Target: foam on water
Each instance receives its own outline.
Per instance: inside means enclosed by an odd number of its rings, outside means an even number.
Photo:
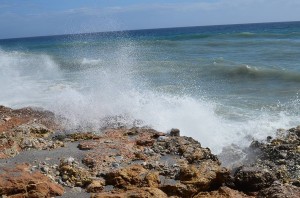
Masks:
[[[201,142],[203,146],[210,147],[215,153],[219,153],[223,147],[233,143],[243,146],[247,146],[252,138],[261,139],[273,134],[277,128],[289,127],[299,123],[300,119],[283,111],[278,114],[268,111],[257,112],[247,120],[240,121],[228,119],[215,110],[221,105],[217,102],[202,98],[195,98],[184,94],[180,95],[172,95],[160,92],[154,91],[148,87],[142,76],[135,77],[138,66],[130,57],[136,53],[133,46],[127,44],[118,48],[119,59],[111,61],[107,67],[91,67],[79,73],[80,78],[70,81],[65,78],[66,73],[60,69],[60,65],[47,54],[34,54],[19,52],[0,51],[0,87],[1,93],[0,104],[15,107],[22,107],[31,105],[44,107],[68,119],[67,125],[71,128],[76,128],[80,127],[97,130],[106,125],[108,119],[128,125],[134,125],[137,120],[141,120],[143,125],[148,125],[154,128],[165,132],[174,127],[179,128],[183,135],[194,137]],[[85,59],[77,64],[85,64],[96,65],[100,59]]]

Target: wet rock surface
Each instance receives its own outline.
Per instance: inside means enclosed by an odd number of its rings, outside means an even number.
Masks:
[[[235,152],[235,148],[224,150],[229,153],[221,160],[229,162],[237,159],[241,160],[228,168],[222,167],[221,163],[216,155],[212,154],[209,148],[203,148],[200,143],[192,138],[181,136],[179,129],[171,129],[168,134],[145,127],[139,127],[127,128],[123,127],[113,128],[106,128],[96,132],[65,132],[63,128],[56,124],[54,115],[49,112],[27,108],[19,110],[14,110],[1,106],[0,111],[0,160],[0,179],[0,195],[21,195],[25,197],[49,197],[53,196],[74,197],[211,197],[299,197],[299,159],[300,147],[299,143],[300,127],[287,130],[281,130],[275,138],[268,137],[266,141],[259,142],[255,140],[249,147],[242,152]],[[16,190],[7,190],[6,176],[8,167],[24,167],[23,162],[27,163],[26,168],[17,170],[20,177],[17,181],[21,181],[23,188],[28,189],[33,189],[33,191]],[[47,181],[42,185],[38,184]]]
[[[275,138],[267,137],[265,141],[253,141],[249,147],[245,158],[242,162],[243,165],[236,168],[235,167],[234,178],[235,187],[241,190],[249,192],[259,191],[262,190],[260,194],[261,196],[263,192],[271,192],[272,190],[281,189],[283,194],[284,186],[274,188],[273,184],[276,183],[287,185],[291,185],[298,189],[300,182],[300,126],[286,130],[281,129],[277,131],[277,135]],[[269,191],[264,190],[269,188]]]

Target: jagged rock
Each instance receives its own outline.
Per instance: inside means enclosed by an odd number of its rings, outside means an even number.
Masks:
[[[162,191],[156,188],[149,188],[145,187],[143,188],[139,188],[130,190],[123,192],[119,192],[111,193],[107,192],[96,194],[92,194],[91,198],[154,198],[152,197],[161,198],[167,198],[168,196]]]
[[[107,185],[111,185],[115,186],[119,188],[124,188],[126,189],[131,186],[135,186],[142,187],[142,186],[149,187],[156,187],[159,185],[160,181],[157,172],[152,172],[148,171],[145,169],[140,165],[134,165],[114,171],[108,173],[104,176]]]
[[[254,198],[253,196],[249,196],[243,193],[236,190],[231,189],[227,187],[222,187],[217,190],[218,191],[205,192],[201,192],[199,193],[195,196],[192,198]]]
[[[86,142],[82,142],[78,144],[78,148],[81,150],[91,150],[95,148],[99,143],[95,141],[88,141]]]
[[[272,185],[272,184],[276,179],[275,175],[267,169],[263,169],[262,167],[252,167],[242,166],[235,172],[234,176],[235,180],[235,184],[238,189],[244,191],[258,191],[264,188],[266,188]]]
[[[273,185],[268,188],[262,190],[258,193],[257,198],[266,198],[264,197],[273,198],[299,198],[300,196],[300,188],[292,185],[286,184],[274,183]]]
[[[70,158],[66,159],[61,160],[61,162],[58,168],[59,173],[63,181],[64,182],[70,186],[72,187],[76,186],[77,187],[85,187],[89,185],[92,181],[90,172],[87,170],[83,168],[78,166],[77,163],[70,163]]]
[[[86,191],[90,193],[94,193],[101,192],[103,190],[105,183],[105,181],[98,179],[100,180],[94,180],[87,186]]]
[[[180,130],[178,129],[173,129],[175,128],[171,129],[170,134],[170,136],[174,136],[179,137],[180,135]]]
[[[297,127],[286,130],[281,129],[277,131],[277,136],[273,138],[268,137],[266,141],[253,141],[250,146],[248,150],[248,154],[243,162],[247,166],[251,169],[256,169],[261,173],[254,174],[247,179],[252,180],[250,183],[254,182],[258,179],[256,186],[261,186],[257,188],[252,185],[253,190],[258,190],[262,188],[266,188],[270,186],[275,179],[282,183],[287,183],[297,185],[300,181],[300,154],[298,150],[300,143],[300,138],[298,134],[300,127]],[[236,179],[237,183],[244,179]],[[240,175],[240,176],[245,178],[244,176]]]
[[[135,143],[138,145],[143,146],[152,146],[154,144],[154,140],[150,139],[145,139],[147,140],[139,140]]]
[[[221,186],[225,181],[229,174],[228,170],[219,166],[219,164],[214,161],[209,160],[202,163],[198,166],[191,165],[183,167],[180,168],[180,171],[177,177],[180,181],[182,183],[189,187],[187,188],[189,189],[195,189],[194,192],[204,191]]]
[[[0,175],[0,195],[6,196],[21,197],[45,197],[60,196],[64,193],[64,189],[60,186],[54,183],[47,177],[39,172],[35,172],[31,173],[29,170],[29,166],[25,164],[21,164],[23,165],[18,165],[14,168],[9,169],[5,169]]]
[[[37,123],[27,123],[29,124],[24,124],[19,126],[14,129],[17,133],[26,134],[32,134],[37,137],[45,137],[49,136],[50,132],[51,133],[53,132],[50,130],[45,126],[41,124]]]

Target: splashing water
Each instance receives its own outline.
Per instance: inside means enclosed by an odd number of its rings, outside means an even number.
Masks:
[[[121,122],[128,126],[135,125],[137,121],[154,128],[165,132],[174,127],[179,128],[182,135],[190,136],[200,141],[203,146],[210,147],[214,153],[220,153],[223,147],[233,143],[242,146],[248,146],[252,139],[263,139],[269,135],[274,135],[277,128],[286,128],[294,126],[300,123],[299,112],[299,100],[285,84],[298,86],[298,80],[291,80],[283,81],[288,72],[284,71],[281,78],[274,78],[281,72],[275,68],[262,70],[264,75],[257,74],[262,68],[248,66],[240,72],[239,68],[244,68],[242,64],[229,62],[224,59],[220,60],[195,57],[190,58],[190,54],[196,53],[194,45],[188,40],[170,41],[166,44],[156,40],[133,41],[129,39],[100,39],[96,37],[82,42],[76,40],[55,40],[46,45],[44,40],[30,42],[30,44],[37,42],[30,50],[18,49],[0,49],[0,104],[13,107],[40,106],[52,111],[58,115],[67,118],[67,126],[71,129],[80,127],[85,129],[98,131],[107,125],[107,121]],[[277,93],[282,98],[289,98],[283,102],[273,101]],[[255,76],[251,68],[255,68]],[[202,51],[197,53],[201,55]]]

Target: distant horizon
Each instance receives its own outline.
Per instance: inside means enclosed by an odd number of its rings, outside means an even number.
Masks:
[[[86,32],[70,33],[62,34],[42,35],[31,36],[19,37],[4,38],[0,38],[0,41],[3,40],[25,39],[43,37],[50,37],[61,36],[76,35],[89,34],[108,33],[128,32],[135,31],[151,30],[168,29],[184,28],[203,27],[223,26],[245,25],[257,24],[261,24],[280,23],[293,23],[300,22],[300,20],[298,21],[282,21],[262,22],[256,22],[242,23],[222,24],[203,25],[191,26],[186,26],[166,27],[151,28],[133,29],[118,30],[110,31],[104,31]]]
[[[180,0],[146,0],[142,1],[136,0],[119,1],[97,0],[53,0],[49,1],[27,0],[0,0],[0,39],[26,38],[31,37],[77,34],[101,32],[108,32],[166,28],[207,26],[261,23],[300,21],[300,1],[290,0],[188,0],[184,1]]]

